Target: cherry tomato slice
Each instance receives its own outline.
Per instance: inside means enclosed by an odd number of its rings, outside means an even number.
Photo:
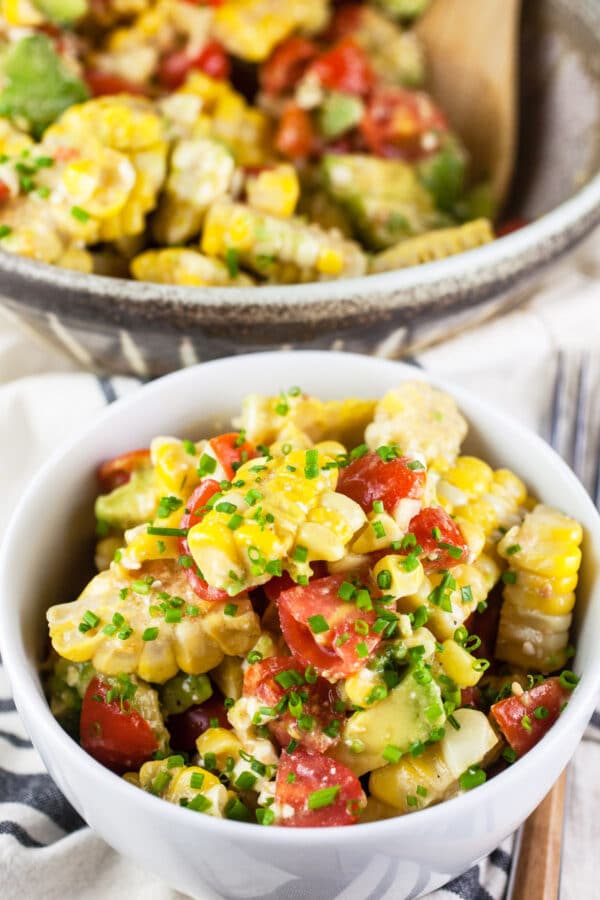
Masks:
[[[490,712],[507,741],[519,757],[530,750],[547,732],[558,718],[562,705],[570,699],[571,691],[562,687],[558,678],[552,677],[519,696],[511,696],[492,705]]]
[[[316,137],[312,122],[309,114],[294,103],[290,103],[284,111],[280,120],[275,137],[275,146],[279,153],[288,158],[293,159],[307,158],[312,155],[316,148]]]
[[[293,655],[305,666],[311,665],[322,675],[332,682],[346,677],[364,666],[370,656],[381,640],[381,635],[371,631],[376,615],[373,610],[361,610],[352,602],[346,602],[338,596],[339,586],[346,580],[344,575],[335,575],[313,581],[306,586],[296,586],[281,593],[278,603],[281,628],[285,639]],[[321,630],[323,619],[328,628]]]
[[[410,522],[408,532],[414,534],[417,542],[422,548],[423,552],[421,559],[426,572],[447,569],[465,562],[468,558],[468,546],[459,527],[441,507],[425,507]]]
[[[218,482],[212,479],[204,479],[195,489],[190,496],[186,504],[186,510],[180,522],[180,528],[189,529],[201,521],[206,512],[206,504],[214,494],[220,491],[220,486]],[[187,578],[195,593],[203,600],[211,602],[217,602],[229,599],[227,592],[211,586],[198,575],[194,563],[184,569]],[[179,537],[179,548],[182,556],[191,558],[189,545],[186,537]]]
[[[267,61],[260,68],[260,84],[265,93],[275,96],[281,95],[293,89],[301,78],[309,64],[318,54],[318,48],[315,43],[299,36],[292,36],[277,46]]]
[[[508,220],[499,225],[496,229],[496,234],[498,238],[512,233],[530,224],[529,220],[521,217],[515,217]]]
[[[409,469],[410,460],[406,458],[393,458],[385,462],[377,453],[372,451],[355,460],[347,467],[340,470],[337,491],[346,495],[359,504],[366,513],[371,512],[375,501],[382,501],[386,511],[393,515],[399,502],[405,499],[420,500],[424,491],[426,476],[425,469]]]
[[[353,34],[360,29],[365,9],[364,5],[351,3],[338,8],[335,12],[327,33],[328,40],[338,41]]]
[[[80,742],[82,747],[101,764],[120,774],[126,771],[139,770],[142,764],[152,758],[152,754],[158,749],[158,743],[150,725],[137,710],[133,708],[128,700],[122,701],[115,699],[109,703],[106,699],[110,687],[106,681],[96,676],[91,680],[83,699],[80,722]]]
[[[228,78],[230,73],[230,61],[222,46],[217,41],[209,41],[197,54],[191,55],[187,49],[173,51],[165,56],[160,63],[158,71],[158,81],[169,90],[175,90],[183,84],[191,70],[199,70],[217,80],[224,80]]]
[[[238,432],[224,434],[216,437],[210,440],[209,444],[218,460],[225,472],[226,478],[230,480],[234,479],[236,470],[240,465],[248,460],[256,457],[258,453],[254,445],[247,441],[242,439]]]
[[[480,688],[476,686],[466,687],[461,689],[461,706],[482,710],[482,697]]]
[[[270,579],[271,580],[262,586],[270,602],[276,602],[283,591],[293,588],[296,584],[288,573],[284,572],[281,576],[276,576]],[[311,564],[313,571],[313,575],[311,581],[322,578],[327,577],[327,564],[321,561],[316,561]]]
[[[369,149],[378,156],[414,160],[428,155],[437,148],[437,144],[432,145],[431,149],[424,147],[422,138],[427,133],[446,132],[448,127],[445,117],[429,96],[424,93],[396,87],[384,87],[375,91],[369,101],[359,129]]]
[[[97,97],[124,93],[136,95],[146,95],[147,92],[143,86],[115,74],[98,70],[89,70],[85,72],[85,80],[92,96]]]
[[[98,477],[102,491],[108,493],[120,486],[127,483],[135,470],[145,468],[150,465],[150,451],[146,449],[139,449],[125,453],[103,463],[98,469]]]
[[[294,811],[291,816],[281,817],[280,825],[291,827],[321,827],[351,825],[357,822],[366,803],[366,797],[358,779],[347,767],[321,754],[297,749],[291,755],[284,751],[281,755],[277,774],[275,796],[281,807],[290,806]]]
[[[0,203],[1,203],[9,199],[11,195],[10,187],[3,181],[0,181]]]
[[[170,735],[171,747],[175,750],[189,752],[195,751],[197,738],[212,726],[210,720],[217,720],[219,727],[227,729],[231,728],[223,702],[223,698],[219,693],[215,693],[206,701],[202,704],[192,706],[182,713],[177,713],[168,717],[166,725]]]
[[[296,740],[304,749],[325,752],[339,742],[340,716],[336,716],[334,704],[338,698],[337,691],[324,679],[314,675],[315,681],[307,682],[305,677],[306,669],[291,657],[272,657],[251,665],[244,675],[244,695],[257,697],[266,707],[275,708],[285,697],[294,696],[304,698],[299,718],[291,713],[288,707],[274,719],[269,719],[265,724],[283,749],[287,747],[291,739]],[[275,678],[286,672],[297,680],[286,689]]]
[[[308,72],[318,78],[322,86],[331,90],[338,90],[349,94],[362,95],[368,94],[374,83],[374,75],[366,54],[352,38],[344,38],[339,43],[319,57],[310,67]]]

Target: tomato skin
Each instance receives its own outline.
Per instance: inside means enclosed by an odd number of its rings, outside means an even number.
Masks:
[[[354,34],[361,26],[365,7],[361,4],[350,3],[341,7],[335,12],[327,34],[331,40],[339,40]]]
[[[137,95],[146,95],[147,92],[143,86],[122,77],[121,76],[100,70],[87,70],[84,75],[85,81],[93,97],[97,97],[122,93]]]
[[[332,48],[321,55],[310,67],[308,72],[318,78],[322,86],[326,88],[360,96],[368,94],[374,84],[375,78],[366,54],[352,38],[348,37],[343,39]]]
[[[444,132],[448,130],[448,124],[441,111],[427,94],[396,87],[384,87],[373,92],[360,125],[360,130],[368,148],[375,154],[382,157],[397,158],[415,160],[425,156],[432,151],[424,149],[422,142],[423,135],[428,132]]]
[[[126,771],[139,770],[142,764],[152,758],[152,754],[158,749],[158,743],[148,722],[130,705],[130,701],[124,701],[124,710],[119,699],[106,703],[106,697],[110,687],[102,677],[95,676],[90,682],[83,699],[80,723],[80,741],[82,748],[103,765],[120,774]],[[99,696],[103,700],[95,700],[93,696]]]
[[[461,689],[461,706],[469,707],[481,710],[482,708],[482,703],[481,690],[476,686],[466,687]]]
[[[522,217],[515,217],[504,222],[496,228],[496,236],[499,237],[505,236],[523,228],[530,224],[529,220]]]
[[[314,42],[298,36],[292,36],[277,46],[269,58],[261,67],[259,76],[261,88],[268,94],[272,96],[279,96],[294,88],[303,75],[310,62],[318,55],[318,47]]]
[[[11,195],[11,192],[9,187],[4,181],[0,181],[0,203],[2,203],[9,199]]]
[[[191,70],[198,70],[218,80],[226,80],[230,74],[230,65],[229,58],[220,44],[215,41],[209,41],[196,55],[190,55],[186,49],[174,51],[164,56],[160,63],[158,71],[158,79],[161,85],[169,90],[175,90],[183,84]]]
[[[562,687],[557,677],[552,677],[519,696],[514,695],[498,702],[491,707],[490,712],[508,743],[519,757],[530,750],[547,732],[560,715],[561,706],[570,699],[571,691]],[[540,706],[544,706],[548,711],[547,718],[537,720],[533,711]],[[530,729],[524,728],[522,721],[526,714],[530,719]]]
[[[311,732],[303,732],[297,728],[294,716],[287,710],[278,716],[277,720],[268,720],[265,724],[282,748],[286,748],[293,737],[305,749],[324,753],[340,741],[340,734],[333,737],[324,733],[323,729],[331,725],[336,718],[334,704],[338,697],[337,692],[325,679],[318,677],[314,683],[305,683],[304,677],[305,669],[297,661],[290,657],[270,657],[250,666],[244,676],[244,695],[257,697],[265,706],[274,707],[289,693],[302,691],[309,696],[304,703],[302,713],[313,718],[314,723]],[[285,690],[274,678],[282,672],[293,670],[298,672],[304,682]]]
[[[297,159],[309,157],[314,151],[316,147],[315,131],[309,114],[294,103],[290,103],[284,111],[279,123],[275,137],[275,146],[280,154],[291,159]]]
[[[379,500],[383,502],[385,510],[392,514],[399,501],[406,498],[418,500],[423,496],[426,478],[425,469],[412,470],[408,468],[408,458],[396,458],[385,462],[376,452],[372,451],[353,461],[348,467],[340,469],[337,491],[349,497],[359,504],[366,513],[371,512],[375,501]]]
[[[270,602],[276,602],[283,591],[293,588],[296,584],[288,573],[284,572],[281,576],[275,576],[268,582],[262,586]],[[327,576],[327,564],[321,561],[317,561],[310,563],[313,570],[313,575],[310,580],[312,581]]]
[[[357,777],[345,766],[321,754],[298,749],[292,754],[282,752],[277,773],[275,797],[280,805],[293,807],[293,815],[281,819],[278,824],[290,827],[320,827],[352,825],[357,822],[366,802],[365,794]],[[308,802],[310,794],[321,789],[339,785],[340,790],[332,804],[318,809],[309,809]],[[287,777],[292,773],[296,778],[290,783]]]
[[[108,493],[120,486],[127,483],[135,470],[148,467],[150,463],[150,450],[145,448],[127,452],[102,463],[98,471],[98,477],[102,491]]]
[[[451,568],[467,561],[468,557],[468,546],[459,527],[441,507],[425,507],[410,522],[408,531],[415,535],[417,542],[423,549],[422,563],[426,572]],[[461,557],[453,557],[448,550],[439,546],[440,542],[461,549]],[[432,532],[434,528],[439,528],[441,536],[438,543]]]
[[[216,480],[206,478],[197,486],[188,499],[186,506],[188,512],[184,512],[179,527],[183,529],[189,529],[201,521],[206,512],[204,508],[212,496],[220,490],[220,485]],[[230,598],[226,592],[211,586],[197,575],[195,565],[184,569],[187,578],[191,586],[200,599],[211,602],[219,602]],[[187,537],[179,537],[179,548],[182,556],[191,556]]]
[[[311,581],[306,587],[297,585],[281,593],[278,602],[281,628],[285,639],[294,657],[305,667],[311,665],[322,675],[332,682],[346,677],[364,666],[370,656],[381,640],[381,635],[373,633],[371,629],[376,617],[375,611],[359,610],[354,603],[344,601],[338,597],[338,589],[346,577],[341,574]],[[315,636],[311,630],[307,620],[314,615],[322,615],[330,627],[328,631]],[[367,635],[355,631],[354,625],[361,619],[369,628]],[[367,654],[359,657],[358,646],[364,644]],[[336,644],[337,638],[348,635],[342,644]]]
[[[210,440],[209,444],[222,467],[228,480],[234,479],[235,475],[234,465],[237,467],[248,459],[255,458],[258,454],[256,449],[253,444],[245,440],[237,446],[241,435],[237,432],[233,432],[220,435]]]
[[[188,752],[193,752],[196,748],[195,740],[209,728],[211,719],[217,719],[220,728],[231,729],[223,702],[223,698],[219,693],[215,693],[206,701],[202,704],[193,706],[181,713],[177,713],[169,716],[166,722],[166,726],[169,732],[172,749]]]

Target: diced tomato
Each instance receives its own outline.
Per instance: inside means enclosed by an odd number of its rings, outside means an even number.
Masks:
[[[459,527],[447,513],[440,507],[425,507],[410,522],[408,531],[415,535],[417,543],[422,547],[423,553],[421,560],[426,572],[447,569],[465,562],[468,557],[468,546]]]
[[[497,237],[505,236],[518,230],[530,224],[529,220],[521,217],[514,217],[500,224],[496,229],[496,233]]]
[[[168,717],[166,725],[170,735],[170,741],[172,749],[188,752],[195,751],[196,747],[195,742],[198,737],[211,727],[211,721],[218,721],[218,727],[227,729],[231,728],[223,702],[223,698],[219,693],[215,693],[206,701],[202,704],[192,706],[182,713],[177,713]]]
[[[319,753],[313,753],[298,749],[291,754],[284,751],[281,755],[277,773],[275,794],[277,802],[283,807],[288,806],[295,810],[291,816],[282,817],[278,824],[291,827],[319,827],[351,825],[356,823],[366,803],[366,798],[358,778],[345,766]],[[332,789],[326,794],[320,793],[325,789]]]
[[[474,708],[477,709],[481,709],[482,705],[481,690],[476,686],[466,687],[461,689],[461,706]]]
[[[260,68],[260,86],[268,94],[275,96],[281,95],[293,89],[301,78],[309,64],[318,54],[318,48],[315,43],[299,36],[292,36],[277,46],[267,61]]]
[[[257,451],[253,444],[241,438],[238,432],[224,434],[216,437],[210,440],[209,444],[218,460],[225,472],[225,477],[230,480],[234,478],[236,469],[244,462],[257,456]]]
[[[313,581],[304,587],[298,585],[281,593],[278,603],[281,627],[285,639],[293,655],[305,666],[312,665],[321,674],[332,682],[348,676],[365,665],[369,657],[381,640],[381,635],[373,632],[372,628],[376,615],[374,610],[361,610],[352,602],[346,602],[338,596],[339,586],[346,580],[344,575],[335,575]],[[315,626],[314,616],[322,616],[329,629],[315,633],[310,627]]]
[[[331,90],[336,90],[351,94],[360,95],[367,95],[373,86],[375,78],[369,61],[365,53],[352,38],[344,38],[331,49],[322,54],[309,68],[308,73],[317,77],[322,86]]]
[[[160,63],[158,71],[158,81],[169,90],[175,90],[183,84],[191,70],[198,70],[218,80],[224,80],[228,78],[230,73],[230,61],[222,46],[217,41],[209,41],[196,55],[191,55],[186,49],[174,51],[164,56]]]
[[[328,39],[336,41],[354,34],[361,27],[365,9],[364,4],[352,3],[350,4],[345,4],[336,10],[327,32]]]
[[[11,194],[10,188],[4,181],[0,181],[0,203],[4,202],[10,198]]]
[[[558,718],[562,707],[570,698],[571,691],[562,687],[558,678],[553,676],[519,696],[514,695],[491,706],[490,712],[508,743],[519,757],[530,750],[547,732]]]
[[[276,602],[283,591],[294,587],[296,584],[288,573],[284,572],[281,576],[276,576],[270,579],[263,587],[269,601]],[[313,574],[311,581],[327,576],[327,564],[321,561],[316,561],[311,563]]]
[[[355,460],[348,466],[340,470],[337,490],[357,502],[366,513],[371,512],[375,501],[382,501],[385,509],[388,513],[393,514],[399,502],[404,499],[420,500],[424,491],[426,476],[425,469],[409,469],[410,460],[406,458],[395,458],[385,461],[377,453],[372,451]]]
[[[206,512],[205,506],[212,496],[220,490],[220,486],[218,482],[212,479],[204,479],[195,489],[190,496],[186,505],[186,511],[182,517],[179,528],[189,529],[201,521]],[[195,593],[204,601],[217,602],[228,599],[228,594],[224,591],[211,586],[198,575],[194,565],[190,565],[184,569],[187,578]],[[182,556],[190,557],[190,548],[186,537],[179,537],[179,548]]]
[[[339,742],[340,716],[336,716],[334,704],[338,698],[336,691],[326,679],[316,676],[315,682],[307,682],[305,678],[306,669],[291,657],[272,657],[251,665],[244,676],[244,695],[257,697],[266,707],[274,708],[291,694],[303,699],[300,716],[311,718],[305,729],[298,726],[298,716],[293,715],[287,707],[274,719],[269,719],[264,723],[283,749],[287,747],[291,739],[295,739],[304,749],[325,752]],[[296,683],[285,689],[275,678],[285,672],[298,679]],[[324,729],[330,730],[329,735]]]
[[[158,748],[158,743],[150,725],[137,710],[133,708],[129,700],[121,701],[117,699],[107,702],[107,694],[110,688],[106,681],[96,676],[90,682],[83,699],[80,722],[80,738],[81,746],[100,763],[114,771],[120,773],[131,770],[137,771],[143,763],[149,760]]]
[[[103,463],[98,469],[98,477],[102,491],[108,493],[129,481],[134,471],[148,467],[150,463],[150,451],[146,449],[138,449],[120,455]]]
[[[85,80],[92,96],[96,97],[124,93],[136,95],[145,95],[147,92],[144,86],[112,73],[99,70],[89,70],[85,72]]]
[[[279,153],[290,159],[308,158],[314,151],[316,147],[315,131],[309,114],[294,103],[289,103],[283,113],[277,129],[275,140],[275,146]]]
[[[434,134],[447,131],[448,127],[445,117],[429,96],[423,92],[411,91],[398,87],[384,87],[375,91],[369,100],[360,128],[363,137],[369,149],[374,153],[383,157],[393,157],[412,160],[425,156],[439,148],[436,142],[431,142],[431,147],[423,146],[423,136],[428,133]]]

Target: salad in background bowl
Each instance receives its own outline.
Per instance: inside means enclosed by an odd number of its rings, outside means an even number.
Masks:
[[[600,547],[598,514],[571,472],[541,440],[465,393],[422,375],[425,385],[413,386],[415,369],[346,354],[291,354],[255,355],[216,362],[158,381],[106,412],[96,424],[46,465],[17,511],[0,560],[2,652],[25,724],[62,790],[109,842],[193,896],[204,882],[228,896],[299,891],[317,895],[349,887],[375,854],[380,861],[369,886],[374,897],[392,887],[399,896],[431,890],[497,845],[537,804],[572,754],[594,704],[600,676],[595,645],[600,616],[597,570]],[[51,636],[60,657],[50,683],[54,709],[76,728],[82,696],[83,751],[54,719],[43,695],[38,667],[47,649],[43,617],[48,605]],[[71,601],[86,580],[78,571],[93,532],[97,466],[118,459],[102,469],[105,489],[95,509],[107,529],[96,553],[101,570],[76,602]],[[224,433],[250,387],[255,395],[241,414],[247,435],[203,443],[199,436]],[[498,641],[476,621],[487,601],[501,611]],[[44,574],[43,591],[33,566],[14,566],[24,535]],[[152,456],[119,457],[124,446],[151,447]],[[39,529],[39,492],[46,496],[47,528]],[[579,559],[581,564],[573,629],[568,635]],[[215,494],[199,497],[218,473]],[[343,439],[353,458],[327,441]],[[137,746],[124,739],[134,722]],[[501,593],[487,594],[495,578]],[[288,385],[301,385],[311,401]]]

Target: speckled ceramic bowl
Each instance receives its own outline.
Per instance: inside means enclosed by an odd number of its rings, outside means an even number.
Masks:
[[[523,287],[600,222],[600,2],[596,0],[524,0],[521,55],[521,132],[518,164],[509,214],[536,219],[531,225],[494,243],[450,259],[400,271],[326,283],[252,288],[181,288],[74,273],[5,254],[0,254],[0,285],[4,305],[24,325],[75,357],[84,367],[113,372],[130,372],[145,378],[217,356],[283,346],[346,349],[394,358],[520,301]]]

